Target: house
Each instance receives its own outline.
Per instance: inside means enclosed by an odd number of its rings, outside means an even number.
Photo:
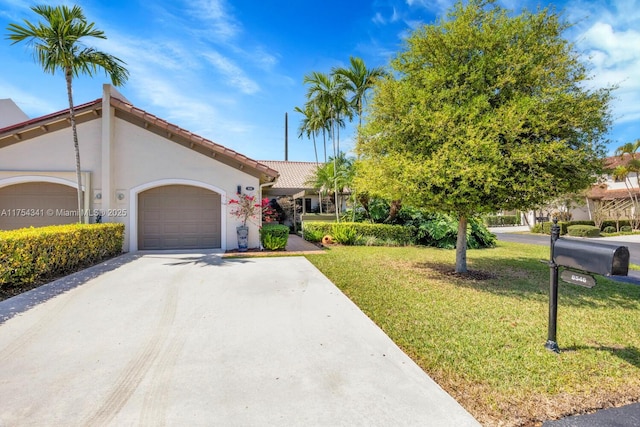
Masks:
[[[125,224],[125,251],[152,249],[188,249],[213,248],[224,250],[237,248],[236,226],[240,225],[227,202],[240,192],[260,197],[263,188],[275,182],[278,172],[268,166],[172,124],[134,106],[110,85],[104,85],[102,98],[76,107],[76,120],[80,146],[83,198],[83,214],[87,222],[119,222]],[[0,105],[0,229],[70,223],[77,222],[77,204],[75,160],[68,109],[30,120],[11,102],[4,100]],[[258,224],[249,224],[249,247],[259,247]]]
[[[636,173],[630,173],[625,180],[615,176],[613,172],[618,166],[626,165],[630,157],[611,156],[604,160],[605,168],[608,172],[600,178],[598,183],[579,196],[560,198],[554,202],[536,211],[531,211],[523,215],[523,220],[530,225],[534,225],[534,217],[548,220],[557,215],[565,215],[574,220],[627,220],[638,217],[640,213],[635,211],[634,199],[640,200],[640,190]],[[640,160],[640,153],[634,157]]]
[[[308,182],[312,179],[318,168],[321,164],[314,162],[284,161],[271,161],[262,160],[259,162],[280,173],[278,179],[271,185],[265,186],[264,191],[264,197],[275,199],[284,205],[283,199],[289,198],[291,202],[298,207],[296,214],[303,214],[319,211],[320,199],[319,193]],[[290,210],[286,223],[295,224],[296,219],[292,218],[293,209]]]

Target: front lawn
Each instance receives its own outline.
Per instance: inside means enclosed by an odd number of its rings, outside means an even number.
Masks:
[[[410,247],[332,247],[326,254],[306,256],[348,296],[436,381],[484,425],[532,425],[547,420],[638,400],[640,393],[640,286],[619,283],[598,277],[596,287],[592,289],[561,283],[558,314],[558,342],[563,351],[559,356],[543,348],[547,337],[549,270],[539,259],[548,259],[548,247],[500,242],[497,248],[468,251],[468,264],[472,274],[464,279],[454,274],[455,251]]]

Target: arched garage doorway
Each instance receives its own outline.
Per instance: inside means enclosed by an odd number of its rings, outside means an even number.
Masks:
[[[138,194],[137,207],[137,213],[138,249],[143,250],[172,249],[190,249],[221,248],[221,195],[205,188],[186,185],[166,185],[149,189]]]
[[[9,230],[33,226],[35,227],[76,223],[78,219],[77,214],[77,192],[76,188],[66,185],[48,182],[27,182],[0,187],[0,230]]]

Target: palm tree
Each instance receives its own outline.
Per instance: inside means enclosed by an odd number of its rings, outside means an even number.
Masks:
[[[328,162],[318,168],[314,174],[306,183],[319,191],[321,195],[333,194],[335,203],[337,218],[340,214],[340,206],[339,197],[341,192],[346,188],[351,188],[354,175],[354,166],[353,159],[346,156],[345,152],[341,152],[335,157],[330,157]]]
[[[294,107],[294,111],[303,115],[303,118],[298,129],[298,137],[302,137],[305,133],[307,137],[312,137],[313,144],[316,163],[317,165],[319,162],[316,141],[316,136],[319,129],[318,124],[322,125],[317,110],[317,106],[311,103],[306,103],[304,110],[299,107]]]
[[[364,62],[361,58],[354,57],[350,57],[350,68],[346,68],[342,67],[333,69],[333,74],[342,76],[346,89],[351,95],[350,104],[358,118],[358,124],[361,128],[364,107],[368,93],[374,86],[376,81],[386,75],[386,73],[383,68],[379,67],[367,69]]]
[[[81,8],[77,5],[70,8],[64,5],[55,7],[43,5],[30,8],[45,21],[35,25],[24,19],[25,26],[10,23],[7,29],[9,32],[8,39],[13,40],[13,44],[26,40],[28,45],[32,47],[35,61],[40,64],[45,72],[53,74],[57,71],[61,71],[65,76],[74,146],[75,152],[78,206],[78,222],[83,223],[83,212],[80,155],[72,93],[72,79],[82,73],[91,76],[97,72],[98,68],[102,68],[116,87],[125,83],[128,77],[128,72],[124,67],[124,62],[115,57],[82,44],[82,40],[87,37],[106,39],[103,31],[94,28],[95,23],[88,23]]]
[[[633,143],[627,143],[617,148],[614,154],[620,157],[621,160],[625,160],[627,156],[630,157],[624,164],[617,167],[613,172],[613,178],[624,181],[626,187],[633,207],[632,208],[631,221],[633,228],[637,228],[638,224],[638,217],[640,214],[640,201],[638,198],[638,189],[640,189],[640,160],[636,155],[640,147],[640,138]],[[634,192],[629,176],[635,174],[637,186]]]
[[[383,68],[379,67],[368,70],[362,58],[350,57],[350,68],[333,68],[333,74],[342,76],[346,91],[351,94],[350,105],[358,117],[358,136],[362,123],[364,105],[366,102],[368,93],[374,86],[376,81],[384,77],[386,73]],[[354,204],[353,215],[353,219],[355,220],[356,209]],[[354,203],[359,199],[354,195]]]
[[[329,113],[328,120],[329,133],[333,143],[333,153],[334,171],[337,171],[336,159],[340,151],[339,146],[339,131],[340,127],[344,127],[344,116],[351,117],[351,111],[346,100],[344,78],[336,74],[329,75],[315,71],[304,77],[304,83],[310,85],[307,92],[307,97],[310,102],[317,104],[319,111],[326,111]],[[338,193],[338,189],[337,176],[334,175],[334,193],[336,208],[336,218],[339,222]]]

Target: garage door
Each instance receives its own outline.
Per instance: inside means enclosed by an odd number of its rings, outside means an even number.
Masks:
[[[188,249],[221,248],[221,220],[220,215],[221,199],[219,194],[202,188],[182,185],[172,185],[154,188],[143,192],[138,195],[138,249]]]
[[[32,226],[36,227],[43,226],[75,223],[79,220],[74,214],[77,210],[77,192],[75,188],[64,185],[44,182],[35,182],[12,185],[0,188],[0,229],[8,230]]]

